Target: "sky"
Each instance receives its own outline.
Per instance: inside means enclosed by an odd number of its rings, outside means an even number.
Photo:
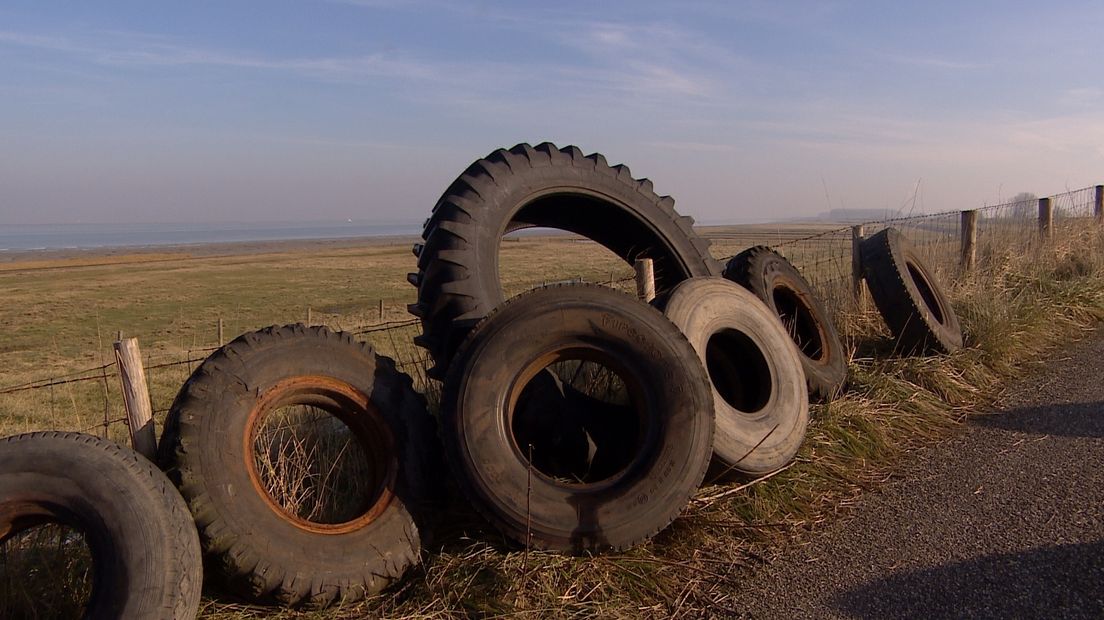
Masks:
[[[6,0],[0,7],[0,224],[346,221],[421,222],[445,188],[473,160],[518,142],[572,144],[627,165],[701,222],[750,222],[809,216],[832,208],[889,209],[918,213],[994,205],[1024,191],[1047,195],[1104,182],[1104,2],[821,2],[745,1],[465,2],[461,0],[135,1],[68,2]]]

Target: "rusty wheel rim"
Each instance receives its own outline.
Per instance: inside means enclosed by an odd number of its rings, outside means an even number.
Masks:
[[[381,516],[394,498],[394,488],[398,467],[398,457],[393,436],[387,424],[367,395],[348,383],[331,377],[308,375],[287,378],[269,387],[260,396],[247,417],[243,442],[243,454],[251,485],[276,516],[300,529],[314,533],[335,535],[348,533],[366,527]],[[328,413],[346,425],[365,454],[372,468],[372,492],[362,500],[362,508],[354,518],[339,523],[324,523],[309,520],[291,512],[272,497],[258,469],[255,446],[258,435],[269,415],[282,408],[297,405],[310,406]]]

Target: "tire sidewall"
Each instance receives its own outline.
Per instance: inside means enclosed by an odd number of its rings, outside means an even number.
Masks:
[[[383,381],[373,352],[336,334],[300,329],[290,336],[277,330],[247,334],[237,346],[228,346],[204,363],[188,383],[173,409],[178,409],[181,448],[187,457],[182,490],[197,518],[207,551],[222,556],[229,552],[235,557],[232,563],[219,562],[224,578],[256,595],[265,596],[251,575],[240,573],[254,561],[270,575],[283,576],[285,584],[304,579],[341,587],[347,599],[384,587],[393,565],[417,560],[420,537],[404,497],[421,485],[406,483],[410,476],[429,474],[425,471],[411,471],[413,453],[426,447],[409,443],[419,438],[406,436],[404,417],[427,414],[422,410],[393,411],[395,396],[381,393],[394,388]],[[392,431],[398,462],[395,495],[375,520],[351,532],[322,534],[303,529],[280,514],[250,479],[245,445],[251,414],[261,395],[282,380],[307,375],[333,378],[365,394]],[[245,566],[236,565],[238,557],[245,560]]]
[[[798,353],[808,382],[814,392],[823,397],[830,397],[840,390],[847,377],[847,365],[839,335],[831,318],[807,282],[791,264],[772,251],[758,262],[758,269],[754,262],[748,276],[752,292],[766,304],[776,316],[780,316],[774,294],[776,288],[783,287],[796,296],[815,322],[823,353],[819,358],[813,359],[798,348]]]
[[[711,337],[725,329],[735,330],[748,338],[760,351],[770,373],[771,395],[760,410],[749,414],[738,410],[724,399],[710,381],[717,426],[714,440],[714,453],[722,464],[735,470],[751,474],[769,473],[787,464],[797,452],[804,438],[808,421],[808,394],[800,356],[795,344],[781,326],[777,316],[753,293],[724,278],[695,278],[677,286],[665,303],[665,314],[680,327],[705,365],[707,347]]]
[[[127,448],[96,437],[74,433],[33,433],[8,439],[11,443],[0,447],[0,509],[14,510],[10,517],[32,510],[51,521],[82,532],[92,557],[94,576],[93,590],[84,615],[89,618],[139,618],[194,617],[199,605],[202,580],[202,567],[198,537],[184,502],[163,474],[150,463]]]
[[[460,463],[468,487],[493,522],[514,539],[524,542],[527,524],[533,528],[535,546],[578,552],[627,547],[654,534],[674,517],[700,482],[708,463],[712,434],[712,410],[703,371],[685,340],[680,344],[650,327],[663,317],[647,306],[614,291],[608,291],[615,300],[640,306],[627,314],[599,303],[558,304],[547,295],[545,304],[511,304],[505,312],[495,314],[474,331],[456,359],[447,384],[446,424],[451,434],[450,455]],[[529,468],[512,441],[505,404],[521,370],[547,352],[566,346],[602,346],[622,363],[626,384],[635,384],[642,392],[651,432],[646,435],[642,456],[618,477],[584,487],[571,487],[556,483]],[[670,363],[689,355],[690,364]],[[649,312],[648,321],[638,320]]]

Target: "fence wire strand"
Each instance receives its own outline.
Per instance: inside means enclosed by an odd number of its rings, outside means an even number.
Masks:
[[[783,230],[711,235],[709,240],[742,247],[766,244],[793,263],[833,313],[853,307],[852,225],[796,236]],[[864,238],[890,227],[899,229],[939,278],[955,278],[960,272],[962,229],[961,210],[896,217],[862,223]],[[1039,242],[1039,203],[1024,201],[985,206],[977,209],[977,252],[979,267],[1005,254],[1024,250]],[[411,339],[419,333],[420,319],[389,320],[345,329],[352,334],[363,337],[382,354],[393,358],[397,369],[412,376],[416,387],[432,397],[439,388],[424,372],[434,363],[425,350],[415,346]],[[56,406],[55,388],[65,388],[72,407],[79,407],[73,386],[98,381],[99,399],[85,394],[85,400],[103,400],[103,420],[83,428],[84,432],[100,429],[106,434],[111,426],[126,422],[126,416],[113,416],[111,412],[122,410],[110,380],[120,375],[114,361],[95,367],[0,388],[0,397],[47,389],[51,410]],[[158,404],[167,404],[195,366],[220,347],[192,347],[184,351],[183,358],[154,363],[147,357],[145,368],[152,391],[158,393]],[[1092,186],[1050,196],[1056,235],[1094,219],[1096,188]],[[592,277],[559,278],[558,282],[592,281],[630,293],[634,292],[635,278],[611,271],[605,280]],[[167,413],[168,406],[154,408],[157,414]],[[722,262],[730,261],[736,254],[719,257]]]

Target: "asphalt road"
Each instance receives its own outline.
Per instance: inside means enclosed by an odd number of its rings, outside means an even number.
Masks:
[[[790,549],[755,573],[738,594],[736,608],[755,618],[1104,618],[1104,332],[1068,348],[1038,373],[1010,388],[1001,410],[969,422],[963,433],[910,457],[902,474],[879,490],[864,496],[848,517]]]

